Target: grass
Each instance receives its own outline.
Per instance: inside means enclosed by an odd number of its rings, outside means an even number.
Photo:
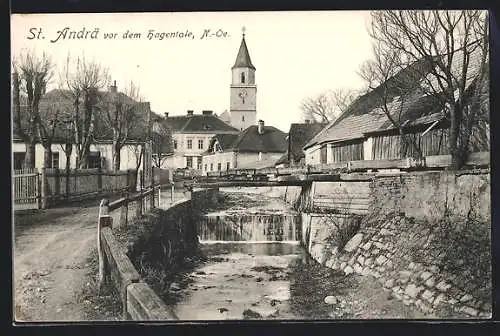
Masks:
[[[79,294],[79,302],[82,302],[85,308],[84,312],[87,320],[102,321],[118,321],[122,320],[122,304],[120,300],[120,297],[114,288],[108,283],[105,284],[103,291],[99,294],[98,281],[98,261],[97,250],[94,248],[87,260],[89,267],[87,275],[87,281],[84,287]]]

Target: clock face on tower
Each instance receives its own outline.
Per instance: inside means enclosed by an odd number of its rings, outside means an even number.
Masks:
[[[245,98],[246,98],[248,94],[246,90],[244,89],[240,91],[238,95],[242,101],[243,105],[245,102]]]

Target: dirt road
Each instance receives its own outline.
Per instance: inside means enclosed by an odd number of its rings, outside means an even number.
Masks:
[[[85,320],[85,303],[81,295],[83,287],[89,286],[89,269],[88,258],[95,246],[96,240],[96,225],[98,208],[94,203],[86,207],[77,206],[61,209],[53,209],[16,216],[15,220],[14,241],[14,290],[15,320],[31,322],[38,321],[78,321]]]

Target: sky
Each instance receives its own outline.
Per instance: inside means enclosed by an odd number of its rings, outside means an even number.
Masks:
[[[243,27],[252,62],[256,68],[257,100],[257,118],[284,131],[288,131],[291,123],[303,121],[300,106],[302,100],[330,89],[360,89],[363,85],[357,72],[362,62],[372,57],[371,41],[368,35],[369,11],[308,11],[304,12],[220,12],[176,13],[16,14],[11,16],[11,55],[16,56],[22,49],[30,49],[40,54],[44,52],[50,55],[58,71],[63,67],[68,56],[73,57],[84,55],[86,59],[93,59],[108,69],[112,80],[116,80],[118,89],[122,90],[132,81],[139,86],[142,99],[150,102],[152,111],[159,114],[182,115],[188,110],[194,110],[196,115],[203,110],[212,110],[218,114],[229,109],[231,72],[241,41]],[[148,38],[149,31],[156,33],[192,32],[188,37]],[[69,31],[81,32],[82,28],[89,32],[86,39],[69,39]],[[141,37],[123,38],[125,32],[140,33]],[[216,35],[201,39],[206,28]],[[54,76],[51,87],[58,88],[58,76]],[[104,38],[107,33],[117,33],[114,39]],[[67,28],[66,38],[58,32],[63,32]],[[90,34],[97,29],[98,33]]]

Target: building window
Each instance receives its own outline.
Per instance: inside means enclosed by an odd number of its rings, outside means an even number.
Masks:
[[[219,161],[217,168],[218,171],[222,170],[221,169],[221,164]]]
[[[204,169],[206,172],[208,167],[207,164],[204,165]]]
[[[210,166],[210,171],[213,171],[213,163],[211,163]]]
[[[176,150],[177,150],[177,140],[173,140],[173,149]]]
[[[200,139],[198,141],[198,149],[201,149],[199,150],[203,149],[203,144],[204,146],[203,141],[204,140]]]
[[[59,152],[53,152],[52,154],[51,167],[49,168],[59,168]]]
[[[241,83],[245,83],[245,74],[243,71],[241,74]]]
[[[188,168],[192,168],[193,166],[193,157],[186,157],[186,167]]]
[[[88,162],[88,168],[100,168],[101,166],[101,161],[100,152],[91,152],[89,153]]]
[[[187,142],[187,149],[192,149],[192,141],[193,143],[192,139],[188,139]]]
[[[202,169],[202,162],[201,157],[198,157],[197,165],[197,169],[200,170]]]
[[[226,165],[226,170],[229,170],[230,168],[230,162],[227,162]]]
[[[242,120],[240,121],[244,122],[245,120],[244,114],[242,117]]]
[[[24,152],[14,152],[13,155],[13,168],[14,170],[18,170],[22,169],[22,167],[25,157],[26,153]]]

